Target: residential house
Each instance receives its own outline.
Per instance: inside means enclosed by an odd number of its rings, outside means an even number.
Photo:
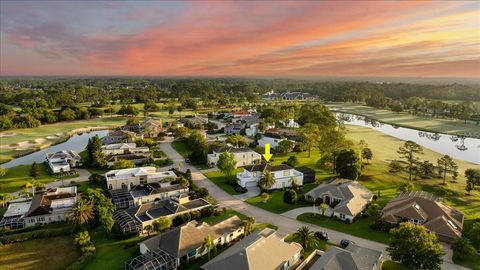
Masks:
[[[368,205],[373,199],[373,193],[368,189],[357,182],[351,180],[338,178],[318,186],[305,194],[305,199],[311,201],[319,199],[330,206],[330,210],[326,212],[328,215],[332,215],[342,220],[352,222],[356,216],[360,214]]]
[[[277,134],[263,134],[261,138],[258,141],[258,146],[261,147],[265,147],[266,144],[269,144],[272,149],[274,149],[278,146],[280,142],[287,139]]]
[[[288,119],[288,121],[284,121],[280,120],[279,122],[283,124],[286,128],[300,128],[300,125],[293,119]]]
[[[120,228],[124,233],[133,232],[145,232],[145,227],[154,224],[152,223],[161,217],[172,219],[178,215],[189,213],[193,211],[198,210],[211,206],[209,202],[202,198],[193,200],[189,200],[188,195],[181,195],[180,197],[172,199],[160,200],[142,204],[138,206],[122,210],[117,210],[114,215],[114,218]]]
[[[299,185],[303,185],[303,174],[288,165],[284,164],[279,165],[261,164],[256,165],[245,166],[243,172],[237,173],[237,183],[241,186],[246,188],[249,187],[257,186],[260,180],[267,171],[271,173],[275,180],[275,184],[269,189],[278,189],[288,187],[290,187],[292,183],[292,179],[295,179],[295,182]]]
[[[270,147],[273,149],[277,147],[281,141],[285,140],[289,140],[295,142],[295,141],[299,141],[301,138],[300,134],[299,134],[298,130],[291,128],[269,128],[271,129],[267,129],[260,139],[258,141],[258,145],[261,147],[265,147],[265,144],[270,144]]]
[[[64,150],[53,153],[46,153],[46,159],[50,168],[53,173],[69,172],[72,168],[77,167],[82,165],[81,158],[78,153],[72,150]]]
[[[141,255],[128,262],[126,269],[136,270],[143,269],[145,265],[151,265],[156,269],[176,269],[183,262],[190,261],[205,255],[207,251],[203,250],[202,247],[205,237],[210,236],[213,240],[214,245],[222,245],[230,243],[240,237],[245,232],[241,221],[236,215],[213,225],[203,222],[191,221],[188,223],[165,232],[144,241],[140,243],[140,251]],[[161,258],[155,258],[157,254]]]
[[[159,133],[163,131],[162,124],[163,123],[159,120],[155,120],[150,118],[141,123],[140,126],[141,131],[144,138],[155,138],[157,137]]]
[[[229,152],[229,153],[233,154],[236,163],[235,167],[238,167],[260,163],[262,158],[260,154],[248,148],[242,147],[243,148],[238,148],[226,146],[213,151],[213,153],[207,155],[207,164],[210,166],[216,166],[220,155],[225,152]]]
[[[272,269],[285,270],[294,269],[299,262],[302,250],[302,246],[296,242],[288,243],[284,242],[283,239],[276,235],[275,231],[266,227],[265,229],[256,231],[247,236],[243,239],[209,261],[200,267],[204,270],[259,270]]]
[[[77,191],[76,185],[71,187],[59,187],[50,189],[42,194],[36,194],[32,199],[28,212],[24,214],[25,227],[29,227],[38,224],[46,224],[56,222],[66,221],[68,213],[77,200],[81,198]]]
[[[353,243],[351,243],[344,249],[334,246],[329,247],[326,252],[318,250],[313,252],[300,264],[296,270],[352,270],[356,269],[360,270],[381,270],[383,261],[382,252],[375,250],[359,246]]]
[[[110,130],[107,135],[101,138],[101,141],[103,145],[114,144],[125,142],[127,143],[132,142],[134,141],[136,137],[136,133],[127,131],[125,130]]]
[[[394,224],[407,221],[419,225],[423,225],[430,231],[436,233],[441,241],[449,242],[461,236],[463,228],[464,214],[456,209],[446,204],[432,194],[422,191],[405,191],[400,194],[394,199],[389,202],[383,209],[381,219],[389,223]]]
[[[0,221],[0,228],[16,229],[25,227],[25,222],[24,218],[26,214],[30,208],[31,204],[31,199],[26,199],[20,200],[8,201],[8,207],[1,220]]]
[[[141,147],[137,147],[136,143],[117,143],[113,144],[103,145],[101,148],[102,153],[108,156],[112,155],[131,154],[150,155],[150,151],[148,147],[146,146]]]
[[[129,190],[135,186],[139,185],[143,185],[148,183],[159,182],[170,182],[176,179],[177,175],[171,171],[161,171],[154,167],[137,167],[139,168],[122,169],[118,170],[114,170],[108,171],[105,175],[108,190],[125,189]]]
[[[281,93],[275,93],[273,90],[263,95],[262,99],[265,100],[310,100],[315,99],[318,97],[309,93],[299,92],[292,92],[288,91]]]
[[[204,127],[208,122],[208,118],[203,117],[196,115],[192,117],[187,117],[179,119],[178,122],[181,125],[176,127],[184,126],[186,127],[193,128]]]
[[[183,195],[188,195],[189,187],[183,187],[179,184],[173,184],[169,182],[165,182],[163,183],[147,183],[147,184],[135,186],[129,191],[133,198],[134,204],[136,206],[151,202],[179,197]]]
[[[228,135],[235,134],[241,134],[241,132],[245,127],[246,126],[242,123],[230,123],[226,125],[225,125],[224,129],[224,133]]]

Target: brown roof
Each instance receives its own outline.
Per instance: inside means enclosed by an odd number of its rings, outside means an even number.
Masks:
[[[402,193],[394,199],[389,202],[382,210],[382,218],[386,221],[394,224],[406,219],[414,219],[422,221],[424,226],[431,231],[450,238],[460,237],[463,229],[464,214],[454,208],[447,205],[443,202],[429,193],[421,191],[408,191]]]
[[[158,248],[177,258],[181,258],[191,251],[201,247],[206,236],[209,235],[214,239],[221,237],[223,235],[228,234],[242,227],[242,222],[237,216],[233,216],[214,225],[210,225],[207,223],[199,223],[196,221],[192,221],[182,226],[175,228],[160,235],[150,238],[142,243],[147,246],[149,250],[154,250]]]
[[[32,202],[28,212],[27,212],[25,216],[28,217],[36,216],[41,215],[50,214],[52,210],[51,205],[53,200],[54,201],[55,200],[80,196],[74,193],[60,193],[58,194],[48,194],[50,195],[42,194],[37,194],[32,198]]]
[[[255,171],[259,171],[263,172],[266,170],[270,171],[270,172],[286,170],[293,169],[291,166],[284,164],[276,165],[272,165],[264,163],[262,164],[258,164],[247,166],[244,167],[244,169],[251,172]]]

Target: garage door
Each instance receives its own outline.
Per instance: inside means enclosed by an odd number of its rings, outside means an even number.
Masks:
[[[257,186],[257,182],[255,181],[250,181],[252,182],[247,182],[245,183],[246,187],[253,187]]]

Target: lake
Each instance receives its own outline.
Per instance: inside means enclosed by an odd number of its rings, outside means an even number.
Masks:
[[[80,134],[76,134],[72,136],[65,142],[48,147],[41,150],[12,160],[6,163],[0,165],[1,167],[5,168],[9,168],[14,167],[18,165],[26,165],[31,164],[34,162],[41,163],[45,161],[47,153],[60,151],[63,150],[73,150],[77,152],[80,152],[84,150],[90,138],[96,135],[100,137],[106,136],[108,132],[106,129],[102,131],[97,131],[86,133]]]
[[[475,138],[454,136],[446,134],[427,132],[409,128],[400,127],[393,125],[380,122],[364,116],[353,114],[336,112],[335,115],[337,119],[342,121],[346,124],[368,127],[402,140],[410,140],[415,142],[423,147],[428,148],[439,153],[448,155],[454,158],[478,164],[480,164],[480,139]]]

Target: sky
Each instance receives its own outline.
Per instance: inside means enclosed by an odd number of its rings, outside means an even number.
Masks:
[[[107,1],[103,2],[85,1],[0,1],[0,76],[23,75],[59,75],[104,76],[117,75],[140,76],[271,76],[275,77],[290,76],[321,77],[329,76],[432,77],[480,77],[480,1],[355,1],[259,2],[247,1],[173,2],[159,1]]]

